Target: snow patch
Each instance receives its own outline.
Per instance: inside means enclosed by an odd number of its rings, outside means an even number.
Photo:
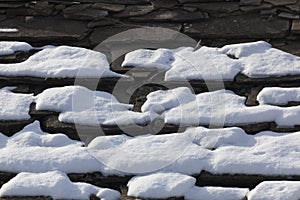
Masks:
[[[183,47],[176,49],[162,49],[152,50],[140,49],[126,54],[125,59],[121,66],[127,66],[149,68],[156,68],[166,70],[165,81],[207,80],[216,80],[220,81],[225,80],[233,80],[238,73],[242,73],[250,77],[260,78],[261,77],[291,75],[300,74],[300,58],[296,56],[271,47],[271,45],[263,41],[259,41],[257,42],[245,43],[239,44],[227,45],[221,48],[208,47],[204,46],[195,51],[190,47]],[[229,58],[233,56],[237,58],[235,59]]]
[[[166,91],[161,90],[150,93],[147,97],[147,100],[142,107],[142,111],[151,111],[161,115],[165,122],[166,123],[179,125],[180,124],[184,124],[196,126],[201,125],[221,125],[234,126],[266,122],[276,122],[278,126],[285,127],[292,127],[300,124],[300,119],[297,117],[300,112],[300,106],[286,108],[268,105],[261,105],[249,107],[245,105],[246,98],[242,96],[237,95],[231,91],[227,90],[220,90],[212,92],[206,92],[196,95],[191,92],[189,88],[177,88]]]
[[[271,87],[265,87],[267,88],[263,88],[262,91],[258,94],[257,99],[258,100],[260,104],[273,105],[286,105],[290,102],[294,101],[295,102],[300,102],[300,88],[289,88]]]
[[[99,52],[82,48],[77,47],[63,46],[58,46],[60,47],[45,48],[33,55],[23,62],[19,63],[7,64],[0,64],[0,75],[9,76],[24,76],[45,77],[43,78],[50,77],[58,78],[93,77],[97,78],[112,77],[121,77],[121,75],[111,71],[109,64],[105,55]]]
[[[157,173],[155,174],[149,174],[151,175],[133,177],[127,184],[128,188],[128,196],[131,196],[145,198],[154,198],[158,199],[160,198],[181,197],[191,188],[195,185],[196,179],[190,176],[185,175],[176,173]]]
[[[187,192],[185,193],[184,198],[186,200],[197,200],[201,199],[206,200],[224,200],[222,199],[231,200],[240,200],[244,199],[249,191],[248,189],[238,188],[234,188],[214,187],[199,187],[195,186]]]
[[[248,200],[280,200],[284,199],[295,200],[299,200],[300,198],[300,182],[298,181],[266,181],[261,183],[248,193],[247,198],[248,196]]]
[[[120,198],[120,193],[117,191],[109,189],[101,188],[85,183],[75,183],[71,182],[67,175],[61,172],[57,171],[50,171],[52,172],[40,173],[28,173],[24,172],[20,173],[15,177],[8,182],[3,185],[0,190],[0,197],[11,196],[50,196],[54,199],[89,199],[90,195],[94,194],[102,200],[116,200]]]
[[[55,111],[60,113],[58,118],[61,122],[82,124],[96,126],[100,124],[105,125],[117,125],[138,124],[142,125],[148,123],[157,116],[156,114],[135,112],[131,111],[134,105],[120,103],[114,96],[107,92],[93,91],[81,86],[64,86],[66,87],[51,88],[44,91],[36,97],[36,110],[46,110]]]
[[[12,87],[6,87],[1,89],[0,90],[0,109],[1,107],[0,114],[0,120],[27,120],[31,118],[29,114],[30,105],[34,100],[33,94],[19,94],[9,91],[15,89]]]
[[[6,41],[0,41],[0,55],[7,55],[15,53],[17,51],[28,51],[32,49],[33,49],[33,47],[27,43],[25,42]],[[0,32],[2,32],[1,30],[0,28]]]

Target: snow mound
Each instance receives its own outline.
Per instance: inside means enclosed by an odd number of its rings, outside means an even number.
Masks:
[[[271,47],[271,45],[263,41],[256,42],[238,44],[228,45],[221,48],[207,47],[203,46],[196,51],[190,47],[183,47],[176,49],[162,49],[152,50],[140,49],[126,54],[125,59],[121,66],[143,67],[150,68],[157,68],[166,71],[165,77],[165,81],[205,80],[233,80],[238,73],[242,73],[250,77],[256,77],[279,76],[300,74],[300,58],[298,57]]]
[[[184,198],[186,200],[197,200],[201,199],[206,200],[224,200],[222,199],[231,200],[240,200],[244,199],[249,191],[248,189],[240,188],[234,188],[214,187],[198,187],[196,186],[191,189],[185,193]]]
[[[0,41],[0,56],[3,55],[7,55],[12,54],[18,51],[28,51],[34,48],[26,42],[9,41]]]
[[[68,137],[62,134],[50,134],[43,132],[40,128],[40,123],[37,121],[27,126],[22,130],[11,137],[7,137],[0,133],[0,171],[15,172],[43,172],[57,170],[69,173],[81,173],[97,171],[101,171],[103,167],[96,159],[92,157],[86,149],[82,147],[82,143],[68,138]]]
[[[294,101],[295,102],[300,102],[300,88],[289,88],[271,87],[265,87],[267,88],[263,88],[261,92],[258,94],[257,99],[258,100],[260,104],[275,105],[286,105],[290,102]]]
[[[191,188],[195,185],[196,179],[190,176],[185,175],[176,173],[157,173],[155,174],[149,174],[151,175],[133,177],[128,183],[128,191],[127,195],[136,197],[145,198],[154,198],[158,199],[160,198],[181,197]]]
[[[34,98],[32,94],[17,94],[10,91],[10,90],[15,88],[8,87],[7,87],[0,89],[0,109],[1,107],[0,114],[0,120],[27,120],[31,118],[29,114],[30,105],[34,100]]]
[[[99,52],[77,47],[63,46],[58,46],[60,47],[46,48],[40,51],[33,55],[23,62],[19,63],[7,64],[0,64],[0,75],[9,76],[29,76],[40,77],[47,78],[45,77],[64,78],[87,77],[103,78],[104,77],[120,77],[121,75],[111,71],[109,64],[105,55]]]
[[[300,198],[300,182],[298,181],[266,181],[261,183],[248,193],[247,198],[248,196],[248,200],[280,200],[284,199],[293,200],[299,200]]]
[[[165,135],[148,135],[133,137],[122,135],[99,137],[95,138],[87,147],[82,147],[82,143],[68,138],[60,134],[48,134],[40,130],[39,122],[35,122],[9,138],[0,133],[0,171],[13,172],[32,172],[37,173],[58,170],[67,173],[73,173],[100,172],[105,175],[142,175],[159,172],[172,173],[180,173],[189,175],[198,174],[203,170],[217,174],[227,173],[234,174],[288,175],[299,175],[300,169],[299,152],[300,132],[286,134],[267,131],[252,135],[246,135],[242,129],[238,128],[210,129],[199,127],[189,128],[185,132]]]
[[[146,124],[156,117],[156,115],[150,115],[150,113],[140,113],[131,111],[134,105],[120,103],[114,96],[106,92],[97,91],[93,91],[81,86],[64,86],[66,87],[51,88],[44,91],[36,97],[36,110],[46,110],[55,111],[60,113],[58,118],[61,122],[82,124],[96,126],[100,124],[103,125],[117,125],[139,124],[141,125]]]
[[[85,183],[75,183],[71,182],[67,175],[61,172],[57,171],[50,171],[52,172],[40,173],[28,173],[24,172],[20,173],[15,177],[1,187],[0,192],[0,197],[11,196],[50,196],[54,199],[89,199],[90,195],[94,194],[102,200],[116,200],[120,198],[120,193],[114,190],[101,188]]]
[[[172,134],[170,135],[148,135],[133,137],[129,137],[124,135],[100,137],[95,138],[88,146],[88,150],[92,153],[93,156],[109,167],[117,170],[122,173],[135,174],[143,174],[155,171],[160,170],[175,162],[179,158],[187,151],[189,151],[190,146],[195,146],[192,142],[192,138],[184,134]],[[197,152],[199,156],[203,154],[199,151],[207,151],[200,149]]]
[[[246,98],[242,96],[237,95],[231,91],[227,90],[221,90],[210,92],[206,92],[196,95],[191,92],[189,88],[177,88],[169,90],[161,90],[150,93],[147,97],[147,100],[142,107],[142,111],[150,111],[155,112],[160,115],[164,119],[165,123],[180,125],[178,124],[184,124],[196,126],[199,125],[220,125],[235,126],[265,122],[276,122],[278,126],[285,127],[292,127],[300,124],[300,119],[297,117],[300,112],[300,106],[286,108],[268,105],[261,105],[249,107],[245,105]]]

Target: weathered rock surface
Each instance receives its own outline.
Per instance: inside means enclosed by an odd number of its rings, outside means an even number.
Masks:
[[[202,38],[236,38],[240,37],[251,38],[263,38],[261,37],[269,38],[278,38],[286,36],[288,32],[290,24],[289,20],[279,19],[265,19],[255,16],[242,16],[238,17],[230,17],[217,19],[213,20],[209,20],[201,22],[189,24],[184,27],[184,33],[185,33],[193,37]]]
[[[130,19],[131,21],[140,22],[158,21],[165,22],[178,22],[191,21],[203,19],[207,18],[208,16],[204,14],[205,13],[199,11],[197,12],[193,12],[193,13],[181,10],[157,10],[159,11],[154,11],[144,16],[138,17],[131,17]]]

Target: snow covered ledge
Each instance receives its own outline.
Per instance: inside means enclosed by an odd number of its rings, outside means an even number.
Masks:
[[[59,199],[71,199],[76,200],[89,199],[90,195],[95,195],[102,200],[116,200],[120,199],[120,192],[110,189],[103,188],[97,187],[87,183],[75,183],[71,182],[67,175],[61,172],[57,171],[49,171],[51,172],[39,173],[31,173],[23,172],[19,174],[1,187],[0,192],[0,197],[18,196],[19,197],[47,196],[51,196],[54,200]]]
[[[255,42],[227,45],[221,48],[209,47],[203,46],[195,51],[194,48],[188,47],[182,47],[175,49],[160,49],[154,50],[140,49],[126,54],[124,62],[122,64],[123,67],[129,66],[139,68],[155,68],[161,70],[166,71],[165,77],[165,81],[179,81],[202,80],[227,80],[232,81],[237,74],[241,73],[249,77],[256,78],[260,78],[273,76],[300,75],[300,57],[295,56],[293,55],[272,47],[269,43],[262,41]]]

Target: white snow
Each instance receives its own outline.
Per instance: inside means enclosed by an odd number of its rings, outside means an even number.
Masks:
[[[266,181],[261,183],[248,193],[247,198],[248,196],[248,200],[280,200],[284,199],[293,200],[299,200],[300,198],[300,182],[298,181]]]
[[[242,73],[250,77],[258,77],[276,76],[291,75],[300,74],[300,57],[295,56],[275,48],[272,48],[270,44],[262,41],[257,41],[259,42],[255,42],[240,44],[227,45],[220,49],[222,52],[233,55],[238,58],[238,61],[242,63],[243,69]]]
[[[171,124],[185,124],[197,126],[198,125],[224,125],[233,126],[265,122],[276,122],[278,126],[285,127],[292,127],[300,124],[300,119],[297,117],[300,112],[300,106],[286,108],[268,105],[261,105],[249,107],[245,105],[246,98],[242,96],[237,95],[231,91],[227,90],[220,90],[212,92],[206,92],[196,95],[191,92],[188,88],[177,88],[165,91],[160,90],[151,93],[147,96],[147,100],[142,107],[142,111],[151,111],[161,115],[165,122]]]
[[[97,78],[104,77],[120,77],[121,75],[111,71],[109,67],[109,64],[105,55],[99,52],[82,48],[77,47],[63,46],[58,46],[60,47],[46,48],[31,56],[25,61],[20,63],[6,64],[0,64],[0,75],[11,76],[26,76],[43,77],[66,78],[85,77],[93,77]]]
[[[300,139],[300,132],[285,134],[287,133],[262,132],[255,135],[248,135],[240,128],[209,129],[202,127],[189,128],[185,132],[166,135],[148,135],[133,137],[122,135],[99,137],[95,138],[87,147],[81,147],[82,143],[72,140],[61,134],[47,134],[40,130],[39,122],[35,122],[26,127],[21,131],[10,137],[0,134],[0,171],[15,172],[32,172],[37,173],[58,170],[67,173],[82,173],[99,171],[105,175],[143,175],[156,172],[179,173],[190,175],[197,174],[204,170],[213,173],[220,174],[224,173],[237,174],[285,175],[299,175],[300,169],[300,149],[299,145]]]
[[[25,42],[8,41],[0,41],[0,55],[7,55],[15,53],[17,51],[28,51],[32,49],[33,47],[27,43]],[[1,28],[0,31],[1,33]]]
[[[298,57],[271,47],[271,45],[262,41],[255,42],[229,45],[219,48],[207,47],[203,46],[195,51],[190,47],[183,47],[176,49],[164,49],[152,50],[140,49],[126,54],[125,59],[121,66],[143,67],[150,68],[156,68],[166,70],[165,81],[203,80],[233,80],[238,73],[242,73],[250,77],[256,77],[279,76],[300,74],[300,58]],[[237,57],[237,59],[231,59],[228,55]]]
[[[275,105],[286,105],[290,102],[294,101],[295,102],[300,102],[300,88],[289,88],[271,87],[264,87],[261,92],[258,94],[257,99],[260,104]]]
[[[95,138],[88,146],[88,150],[92,153],[93,156],[99,160],[105,165],[109,167],[106,170],[105,174],[110,173],[116,173],[109,168],[114,169],[124,174],[143,174],[160,170],[165,168],[174,163],[179,158],[185,154],[193,145],[195,150],[196,149],[194,144],[192,142],[192,138],[184,134],[173,134],[169,135],[148,135],[133,137],[123,135],[100,137]],[[199,149],[192,153],[195,155],[202,156],[207,150],[203,149]],[[179,170],[176,164],[174,171]],[[199,165],[200,168],[203,165]]]
[[[57,171],[51,171],[44,173],[30,173],[24,172],[20,173],[15,177],[8,182],[3,185],[0,190],[0,197],[11,196],[50,196],[54,199],[76,199],[80,200],[85,199],[89,199],[90,195],[94,194],[102,200],[118,200],[120,197],[120,192],[113,190],[104,188],[100,188],[86,183],[75,183],[71,182],[67,175],[61,172]]]
[[[0,90],[0,120],[25,120],[30,119],[29,111],[30,107],[30,105],[34,100],[34,98],[32,94],[19,94],[11,92],[10,90],[15,89],[11,87],[6,87],[1,89]]]
[[[94,139],[88,146],[89,151],[99,160],[105,165],[118,171],[129,174],[146,173],[158,171],[163,172],[174,172],[192,175],[197,174],[204,170],[213,173],[220,174],[224,173],[237,174],[289,175],[299,174],[300,170],[300,162],[298,158],[300,155],[300,149],[299,145],[300,139],[300,132],[290,133],[276,133],[268,131],[259,133],[255,135],[247,135],[241,128],[207,129],[202,127],[188,128],[185,132],[166,135],[149,135],[132,138],[125,135],[100,137]],[[117,173],[106,167],[105,174]]]
[[[98,91],[93,91],[81,86],[64,86],[66,87],[51,88],[44,91],[36,97],[36,110],[49,110],[59,112],[59,120],[63,122],[80,124],[97,126],[98,124],[109,125],[113,125],[120,124],[118,125],[137,124],[146,124],[156,117],[156,114],[134,112],[132,111],[133,105],[120,103],[114,96],[109,93]]]
[[[196,179],[190,176],[185,175],[176,173],[157,173],[155,174],[149,174],[151,175],[133,177],[128,183],[128,191],[127,195],[130,196],[145,198],[154,198],[158,199],[158,198],[181,197],[190,189],[195,185]]]
[[[186,200],[197,200],[201,199],[206,200],[240,200],[244,199],[249,191],[248,189],[240,188],[234,188],[214,187],[199,187],[195,186],[187,192],[185,193],[184,198]]]
[[[40,129],[39,122],[37,121],[27,126],[21,131],[10,137],[0,134],[0,171],[13,172],[45,172],[55,170],[63,171],[67,173],[81,173],[97,171],[101,171],[103,167],[96,159],[91,156],[87,150],[83,147],[81,142],[75,141],[62,134],[51,134],[45,133]]]
[[[20,31],[16,28],[0,28],[0,32],[5,33],[13,33],[18,32]]]

